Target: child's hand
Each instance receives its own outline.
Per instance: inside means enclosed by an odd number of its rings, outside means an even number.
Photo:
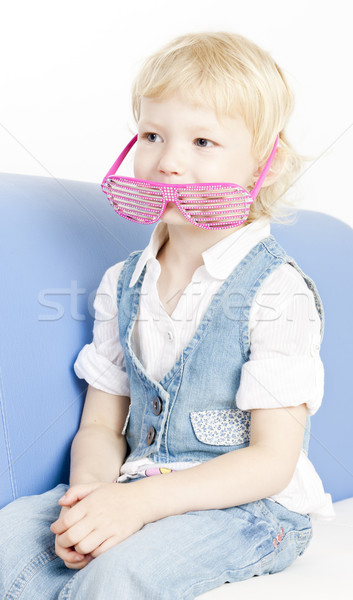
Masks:
[[[80,569],[87,565],[94,558],[90,555],[85,556],[76,552],[73,547],[69,548],[63,547],[60,543],[57,534],[55,537],[55,551],[58,556],[62,559],[67,567],[73,569]],[[70,506],[62,508],[59,517],[59,521],[70,510]]]
[[[105,483],[97,483],[73,485],[58,502],[72,507],[50,526],[51,531],[57,535],[58,547],[65,549],[74,546],[75,550],[82,555],[90,555],[95,558],[142,528],[144,521],[142,515],[142,500],[133,484]],[[73,555],[68,556],[71,561]],[[76,566],[70,568],[81,568]]]

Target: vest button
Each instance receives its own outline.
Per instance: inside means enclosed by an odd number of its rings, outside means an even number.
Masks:
[[[151,426],[148,431],[146,438],[147,445],[151,445],[154,441],[156,433],[155,427]]]
[[[153,413],[157,416],[162,412],[162,403],[161,399],[157,396],[153,399],[152,405],[153,409]]]

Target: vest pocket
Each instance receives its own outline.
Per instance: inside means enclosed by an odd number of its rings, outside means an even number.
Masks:
[[[243,411],[237,408],[229,409],[216,409],[190,412],[190,418],[194,432],[198,440],[206,444],[220,446],[228,446],[237,445],[249,442],[250,438],[250,427],[251,413],[248,411]]]

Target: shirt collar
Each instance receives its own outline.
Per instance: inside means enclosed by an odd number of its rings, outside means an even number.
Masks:
[[[207,270],[210,275],[216,279],[225,280],[234,269],[249,252],[255,246],[263,239],[270,235],[270,220],[266,217],[262,217],[239,229],[206,250],[202,254],[203,259]]]
[[[168,231],[167,224],[160,221],[154,229],[151,236],[149,243],[143,251],[139,258],[132,276],[130,282],[129,287],[132,287],[136,283],[140,276],[144,267],[150,259],[156,259],[159,250],[168,239]]]
[[[203,252],[202,255],[206,269],[213,278],[221,280],[225,280],[230,274],[236,266],[250,251],[255,246],[263,239],[270,235],[270,219],[266,217],[261,217],[250,224],[234,232],[222,240],[218,242]],[[150,259],[156,259],[159,250],[168,238],[168,231],[167,224],[159,222],[152,233],[149,243],[143,251],[137,263],[130,282],[129,287],[134,286],[141,274],[144,267]]]

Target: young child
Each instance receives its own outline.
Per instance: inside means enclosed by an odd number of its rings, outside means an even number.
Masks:
[[[268,54],[238,34],[217,32],[182,35],[147,60],[133,86],[133,107],[138,133],[109,172],[103,188],[118,214],[141,223],[158,221],[147,247],[106,270],[96,295],[93,341],[82,349],[75,364],[75,373],[89,383],[80,428],[72,443],[70,485],[61,484],[42,495],[17,499],[0,512],[0,522],[7,558],[3,558],[1,598],[94,600],[191,599],[222,584],[283,570],[305,551],[312,536],[312,517],[330,518],[334,515],[331,498],[307,456],[311,416],[319,409],[323,394],[323,368],[319,352],[324,327],[323,308],[315,284],[270,234],[270,221],[278,218],[284,195],[302,163],[283,132],[292,109],[292,95],[279,67]],[[135,143],[134,179],[113,172]]]

